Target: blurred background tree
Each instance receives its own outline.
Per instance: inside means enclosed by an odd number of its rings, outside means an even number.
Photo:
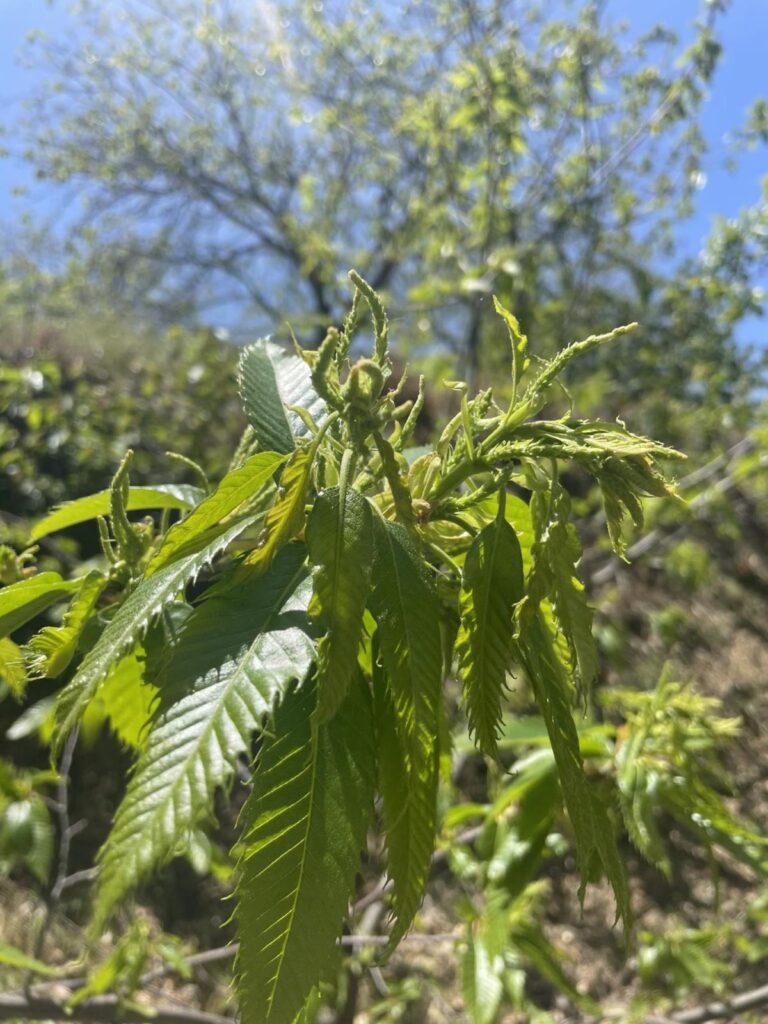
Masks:
[[[344,308],[346,268],[359,265],[401,318],[409,348],[475,378],[500,370],[506,347],[488,301],[495,291],[546,353],[590,332],[636,319],[645,327],[639,341],[600,358],[601,373],[592,386],[602,409],[640,417],[637,427],[702,451],[721,437],[723,402],[738,430],[758,371],[734,340],[735,325],[763,309],[757,281],[765,265],[767,212],[763,202],[745,211],[737,223],[717,222],[701,252],[692,256],[681,243],[680,224],[692,215],[705,174],[701,110],[721,54],[716,30],[727,0],[708,1],[687,46],[661,25],[640,38],[608,12],[606,2],[551,3],[474,0],[365,4],[287,0],[278,4],[167,0],[81,1],[70,33],[33,42],[32,59],[45,71],[21,127],[36,175],[82,201],[70,239],[85,266],[108,283],[109,291],[161,319],[233,317],[251,333],[284,332],[287,318],[303,341],[315,341]],[[697,430],[691,431],[684,414],[696,407]],[[749,124],[759,134],[759,105]]]

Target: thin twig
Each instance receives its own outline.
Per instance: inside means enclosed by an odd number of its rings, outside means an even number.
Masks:
[[[699,1007],[673,1013],[671,1018],[678,1024],[705,1024],[709,1021],[731,1017],[737,1014],[768,1005],[768,984],[767,984],[727,999],[715,1001]]]
[[[237,956],[240,946],[238,942],[234,942],[185,957],[183,963],[188,968],[201,967],[233,959]],[[390,941],[387,936],[361,932],[339,937],[338,943],[341,947],[356,949],[366,946],[384,946]],[[178,973],[179,967],[174,963],[168,962],[144,973],[139,980],[137,988],[141,989],[165,977]],[[458,933],[423,933],[413,932],[406,935],[402,941],[442,942],[461,941],[464,937]],[[82,976],[67,978],[56,978],[39,982],[35,989],[39,990],[48,985],[53,984],[75,990],[85,984],[87,979]],[[28,998],[34,998],[30,993]]]
[[[51,806],[58,820],[59,842],[56,874],[47,901],[46,912],[35,942],[34,957],[40,959],[43,952],[46,938],[67,885],[69,859],[71,840],[78,824],[73,828],[70,822],[69,811],[69,785],[71,768],[79,731],[75,727],[68,737],[64,749],[59,770],[55,802]]]
[[[64,878],[61,885],[61,889],[65,890],[75,885],[85,882],[93,881],[98,875],[100,870],[98,866],[78,871],[68,875]]]
[[[71,1010],[63,1003],[52,998],[30,997],[23,994],[0,994],[0,1020],[50,1020],[80,1022],[96,1024],[146,1024],[150,1021],[154,1024],[234,1024],[234,1018],[212,1014],[190,1008],[147,1007],[146,1011],[127,1006],[117,996],[104,995],[85,1000]]]
[[[363,912],[370,906],[383,900],[383,897],[391,891],[393,887],[391,880],[390,881],[385,873],[370,891],[356,901],[352,908],[352,914],[355,916]]]

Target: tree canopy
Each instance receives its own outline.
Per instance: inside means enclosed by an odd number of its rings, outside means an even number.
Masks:
[[[138,283],[141,302],[172,311],[239,319],[252,332],[285,332],[286,319],[305,343],[318,343],[325,323],[342,317],[346,267],[357,264],[388,297],[394,317],[405,318],[410,347],[445,352],[468,377],[500,367],[505,347],[489,298],[495,292],[549,353],[591,330],[636,319],[644,325],[643,341],[608,366],[618,405],[643,405],[650,429],[672,437],[674,416],[690,401],[744,397],[743,358],[733,343],[733,325],[763,307],[755,279],[765,255],[763,206],[745,211],[738,223],[717,222],[700,255],[685,255],[676,228],[694,209],[707,154],[699,117],[719,61],[718,22],[726,0],[710,2],[685,43],[661,25],[641,37],[611,17],[604,3],[517,3],[510,0],[465,0],[366,4],[289,0],[279,5],[176,0],[111,4],[82,0],[71,35],[35,44],[31,54],[49,73],[31,101],[25,128],[29,155],[41,178],[59,182],[82,198],[82,236],[112,288]],[[664,401],[647,400],[649,382]]]

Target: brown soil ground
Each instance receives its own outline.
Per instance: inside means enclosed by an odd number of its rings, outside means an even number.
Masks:
[[[742,717],[741,739],[723,748],[723,761],[734,783],[733,809],[768,833],[768,599],[768,562],[750,550],[724,550],[722,573],[716,565],[712,583],[695,593],[674,592],[653,559],[618,572],[615,581],[601,594],[601,606],[627,624],[628,643],[621,666],[607,671],[607,682],[633,686],[652,685],[664,660],[671,657],[681,678],[694,680],[703,693],[720,698],[725,715]],[[620,927],[613,927],[614,903],[605,884],[591,886],[583,914],[579,910],[576,877],[571,859],[551,859],[547,869],[546,930],[580,991],[598,1001],[606,1018],[627,1021],[626,1010],[638,994],[637,947],[624,948]],[[760,881],[741,865],[724,855],[720,861],[717,887],[703,853],[674,827],[667,834],[673,858],[674,882],[640,860],[628,843],[623,846],[632,878],[637,937],[676,927],[700,928],[726,921],[754,938],[757,926],[747,919],[747,909],[760,891]],[[458,944],[420,940],[405,941],[380,976],[376,968],[360,970],[357,1013],[342,1010],[326,1018],[336,1024],[373,1024],[375,1020],[422,1024],[466,1024],[457,978]],[[178,932],[197,949],[220,945],[231,936],[215,903],[217,885],[197,879],[185,865],[176,862],[153,893],[155,909],[153,924]],[[147,996],[229,1013],[226,965],[197,971],[192,982],[183,984],[165,978]],[[0,882],[0,940],[30,949],[34,924],[41,912],[40,902],[21,883]],[[457,889],[446,875],[437,876],[420,915],[419,932],[442,934],[461,930],[453,911]],[[85,900],[73,894],[50,936],[49,955],[63,960],[81,953]],[[585,1024],[590,1019],[533,976],[530,989],[557,1024]],[[734,973],[733,990],[742,991],[766,982],[768,959],[752,963],[730,948],[726,953]],[[649,627],[653,615],[674,603],[686,612],[685,632],[669,648]],[[81,792],[98,792],[106,817],[120,794],[99,787],[84,765]],[[87,867],[101,838],[97,831],[83,834],[78,867]],[[691,990],[677,1006],[693,1006],[712,998],[704,991]],[[0,981],[0,990],[16,987],[19,978],[8,970]],[[666,1007],[661,993],[647,997],[648,1010]],[[383,1005],[385,990],[393,995],[408,990],[409,998]],[[508,1013],[501,1024],[525,1024],[527,1017]],[[768,1021],[766,1013],[734,1020]],[[104,937],[103,947],[108,950],[112,937]]]

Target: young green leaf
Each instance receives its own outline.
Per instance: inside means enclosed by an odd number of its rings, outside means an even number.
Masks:
[[[143,744],[159,693],[157,687],[145,679],[145,661],[143,649],[137,648],[115,665],[99,688],[92,706],[99,705],[112,730],[123,745],[137,751]]]
[[[242,585],[208,597],[186,621],[163,676],[159,702],[135,770],[105,846],[100,853],[101,870],[96,901],[94,929],[103,925],[116,902],[153,870],[172,857],[179,841],[192,827],[209,816],[216,788],[230,783],[238,757],[249,752],[253,733],[269,714],[291,681],[305,678],[314,656],[314,647],[306,632],[309,588],[301,545],[284,547],[267,575],[254,576]]]
[[[575,527],[570,522],[560,522],[552,526],[548,550],[552,575],[551,602],[559,626],[568,644],[573,670],[582,695],[586,697],[598,674],[599,668],[598,654],[592,630],[593,611],[587,600],[584,586],[577,576],[576,566],[581,556],[581,545]]]
[[[585,1013],[600,1017],[600,1006],[591,999],[581,994],[561,965],[563,959],[562,955],[549,941],[539,925],[522,922],[515,926],[510,936],[511,943],[535,969],[538,973],[559,991],[566,995],[571,1002]]]
[[[18,701],[23,697],[28,681],[27,673],[21,648],[6,636],[0,639],[0,683],[4,683]]]
[[[571,711],[570,690],[566,673],[555,651],[552,635],[539,610],[526,608],[521,622],[518,655],[531,684],[538,707],[545,720],[560,779],[565,804],[575,835],[577,860],[582,880],[579,894],[582,898],[594,867],[600,864],[613,889],[617,906],[617,915],[622,917],[626,930],[630,925],[631,913],[626,869],[616,847],[615,831],[607,812],[590,787],[584,772],[578,735]]]
[[[539,539],[533,546],[533,571],[529,580],[530,597],[534,603],[548,600],[568,649],[571,667],[580,692],[585,698],[598,674],[599,666],[597,650],[592,631],[592,610],[587,601],[584,587],[577,575],[577,566],[582,554],[581,543],[575,527],[570,521],[570,499],[559,483],[553,483],[552,493],[538,501],[531,502],[534,509],[540,504],[546,506],[549,520],[538,524]]]
[[[435,840],[439,750],[435,738],[429,743],[425,730],[419,743],[404,736],[383,669],[374,663],[374,678],[376,742],[378,769],[378,789],[382,802],[382,814],[388,854],[387,872],[394,885],[392,908],[394,921],[388,948],[392,950],[411,925],[424,896]]]
[[[506,520],[497,518],[476,536],[466,556],[459,599],[461,620],[456,646],[470,730],[481,750],[494,757],[497,752],[497,739],[502,717],[502,699],[511,657],[514,607],[524,595],[522,552],[515,530]]]
[[[321,718],[332,716],[344,698],[351,680],[357,669],[357,655],[362,631],[364,611],[370,584],[373,539],[371,509],[367,500],[349,486],[331,488],[317,497],[308,521],[306,536],[309,559],[314,566],[314,602],[325,632],[318,645],[318,712]]]
[[[35,792],[9,802],[4,799],[0,820],[0,870],[5,874],[17,865],[24,865],[43,886],[48,882],[54,849],[54,840],[49,811],[42,797]]]
[[[36,541],[50,534],[110,513],[111,505],[111,489],[103,491],[63,504],[36,523],[31,532],[31,540]],[[159,485],[151,487],[129,487],[126,511],[135,511],[145,509],[175,509],[186,511],[196,506],[205,496],[205,492],[199,488],[189,485]]]
[[[108,582],[107,577],[94,569],[82,578],[80,589],[64,617],[63,625],[56,627],[44,627],[30,639],[25,648],[25,655],[30,675],[37,678],[55,678],[65,671],[75,654],[86,623],[91,616],[100,597]]]
[[[264,450],[287,454],[294,450],[295,444],[277,382],[276,369],[269,349],[277,349],[263,338],[246,348],[240,356],[238,374],[238,388],[243,405],[259,446]]]
[[[501,304],[495,295],[493,299],[495,311],[502,317],[507,327],[512,353],[512,375],[513,403],[516,398],[519,382],[530,363],[530,358],[526,353],[528,339],[522,332],[517,318]]]
[[[303,528],[305,516],[305,507],[309,490],[312,465],[312,453],[308,450],[297,450],[284,468],[280,481],[280,488],[277,500],[267,513],[264,522],[263,537],[258,547],[245,558],[244,566],[257,567],[263,572],[267,570],[280,547],[298,535]]]
[[[355,680],[335,717],[318,725],[315,718],[316,688],[313,680],[286,697],[276,712],[272,731],[265,737],[254,777],[254,788],[242,812],[244,826],[235,916],[239,941],[238,984],[243,1024],[288,1024],[295,1019],[335,951],[372,815],[374,782],[373,726],[369,692],[361,679]]]
[[[414,524],[415,520],[411,494],[398,461],[398,456],[390,443],[380,433],[374,433],[374,440],[381,459],[382,465],[386,479],[389,485],[397,516],[402,523],[409,526]]]
[[[61,973],[61,969],[44,963],[13,946],[0,941],[0,963],[10,967],[48,977],[55,977]]]
[[[500,951],[494,949],[481,921],[477,923],[469,937],[462,959],[461,979],[464,1002],[469,1017],[473,1024],[496,1024],[504,990],[501,973],[504,966]]]
[[[637,329],[639,325],[634,322],[614,328],[612,331],[598,335],[592,335],[582,341],[570,344],[563,348],[553,357],[544,363],[526,389],[520,409],[521,418],[531,419],[545,406],[548,388],[556,382],[567,365],[576,358],[597,347],[608,344]]]
[[[141,977],[145,970],[151,951],[149,926],[144,919],[136,917],[121,934],[109,956],[92,972],[83,985],[77,988],[67,1001],[66,1008],[69,1013],[73,1013],[78,1006],[86,1000],[110,991],[117,991],[121,999],[127,1001],[139,986]]]
[[[165,536],[160,548],[148,564],[145,576],[149,576],[164,566],[191,552],[202,534],[236,511],[242,504],[257,493],[272,477],[284,460],[283,456],[270,452],[262,452],[251,457],[241,467],[230,472],[224,477],[211,495],[204,500],[188,515],[172,527]]]
[[[75,675],[59,695],[56,708],[56,727],[53,742],[54,755],[60,751],[64,741],[113,665],[134,646],[152,620],[222,551],[255,520],[251,516],[230,526],[210,539],[205,534],[200,540],[209,540],[198,551],[166,566],[147,579],[142,580],[119,609],[79,667]]]
[[[395,920],[390,945],[394,945],[407,930],[423,898],[435,837],[439,718],[438,712],[442,675],[442,652],[439,602],[416,547],[404,527],[376,516],[374,520],[374,562],[370,608],[377,625],[376,635],[385,676],[388,699],[377,700],[383,716],[379,732],[380,780],[388,854],[388,872],[394,884],[393,909]]]
[[[69,594],[79,589],[83,579],[65,581],[57,572],[42,572],[7,586],[0,588],[0,639],[7,636],[57,602],[67,598]]]
[[[629,837],[636,848],[648,862],[656,866],[671,881],[672,865],[662,837],[657,819],[658,801],[658,792],[664,785],[664,781],[657,772],[647,769],[643,764],[633,764],[625,760],[622,765],[620,753],[617,776],[618,794],[623,821]],[[690,809],[686,804],[686,818]]]

